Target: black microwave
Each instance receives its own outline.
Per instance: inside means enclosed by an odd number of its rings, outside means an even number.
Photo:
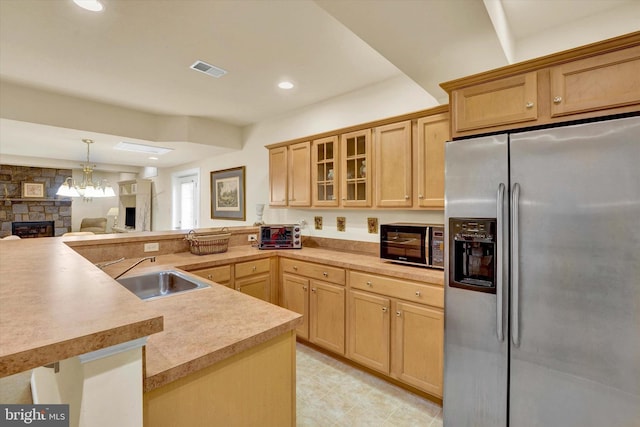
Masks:
[[[380,235],[380,257],[393,262],[440,269],[444,269],[444,225],[409,223],[381,224]]]

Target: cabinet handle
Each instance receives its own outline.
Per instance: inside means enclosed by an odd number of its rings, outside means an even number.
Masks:
[[[371,281],[367,281],[366,284],[367,286],[372,287],[372,282]]]
[[[308,287],[307,289],[307,286],[303,286],[303,290],[306,291],[307,291]]]
[[[252,271],[256,271],[257,267],[255,266],[253,266],[252,269]]]
[[[421,296],[421,292],[420,291],[416,291],[415,294],[416,296],[420,297]]]
[[[347,200],[346,197],[343,197],[342,200],[345,201]]]
[[[421,199],[423,199],[425,197],[421,194],[419,194],[418,198]]]
[[[531,108],[535,105],[534,104],[533,102],[527,102],[525,106],[527,106],[525,107],[529,109]]]
[[[554,96],[553,102],[556,104],[560,104],[562,101],[562,97],[558,96],[556,96],[555,98]]]
[[[324,277],[328,277],[328,273],[326,272],[324,272],[322,273]]]
[[[293,266],[293,270],[297,271],[298,269],[298,267],[297,266]]]
[[[210,280],[212,280],[212,275],[210,274],[206,277]]]
[[[316,293],[314,292],[316,292],[316,288],[312,288],[312,292]]]
[[[410,196],[406,195],[404,196],[405,200],[408,200],[410,198],[408,197]]]
[[[401,312],[400,311],[396,311],[396,315],[397,317],[401,317]]]
[[[383,313],[387,313],[388,309],[387,307],[382,307],[382,309]]]

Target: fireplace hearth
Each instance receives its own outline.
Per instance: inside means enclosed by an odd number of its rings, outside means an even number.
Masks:
[[[54,237],[54,221],[26,221],[24,222],[12,222],[12,234],[24,238]]]

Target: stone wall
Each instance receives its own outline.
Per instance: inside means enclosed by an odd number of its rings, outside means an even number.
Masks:
[[[73,172],[69,169],[59,169],[19,166],[6,165],[0,165],[0,238],[11,234],[11,222],[16,221],[54,221],[55,235],[59,236],[71,230],[71,200],[58,198],[55,194],[58,188]],[[41,199],[24,199],[21,194],[23,182],[43,182],[45,187],[45,197]]]

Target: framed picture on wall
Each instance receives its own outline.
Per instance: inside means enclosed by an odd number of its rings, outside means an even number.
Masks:
[[[211,219],[245,220],[245,166],[211,172]]]
[[[44,183],[28,182],[22,182],[22,198],[44,198]]]

